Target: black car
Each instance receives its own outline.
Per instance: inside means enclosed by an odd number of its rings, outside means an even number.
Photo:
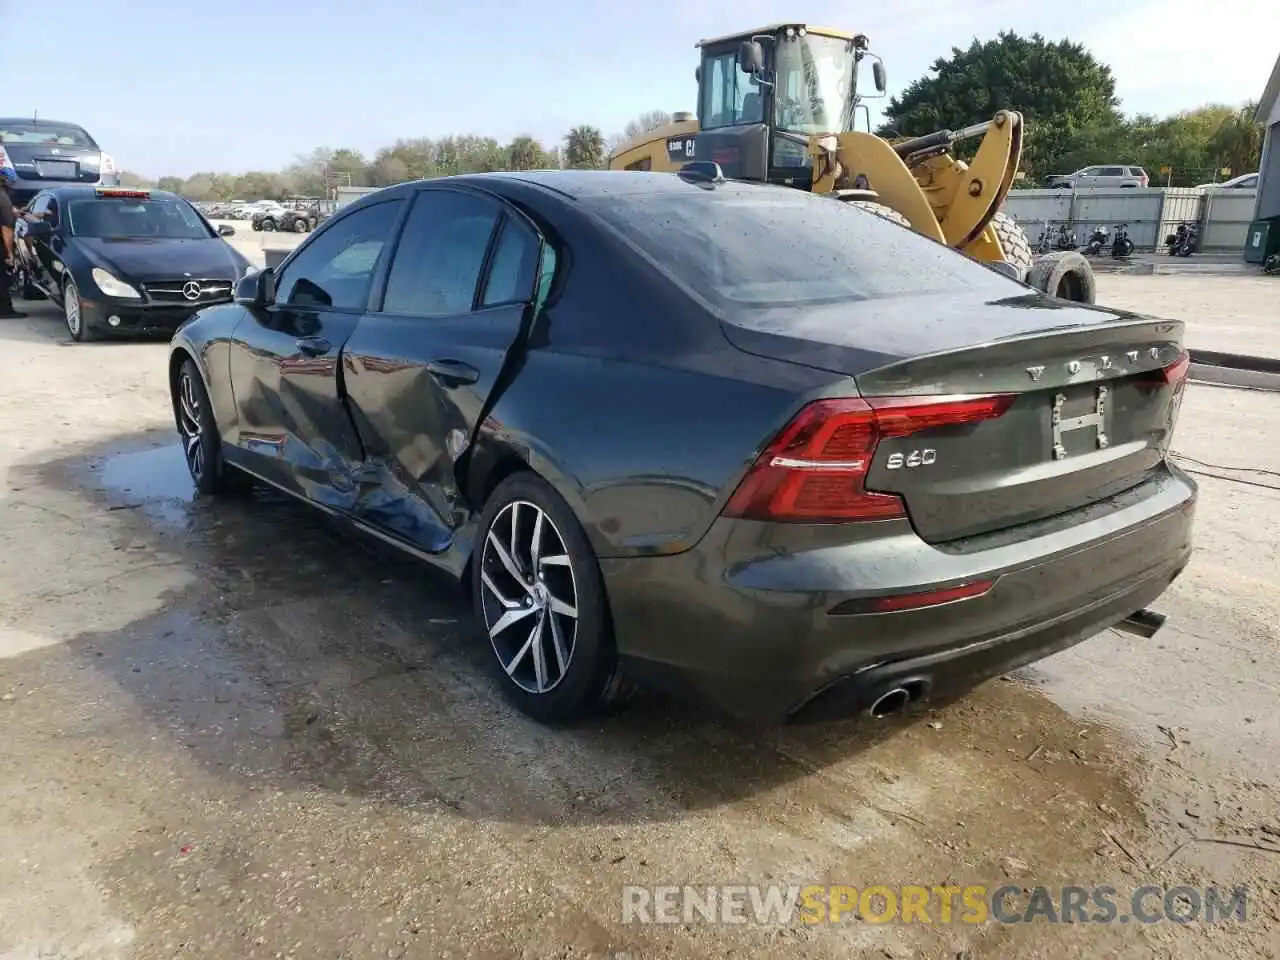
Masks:
[[[463,176],[392,186],[343,208],[276,267],[242,280],[234,304],[206,309],[172,339],[172,407],[198,491],[219,494],[249,477],[264,481],[444,569],[467,584],[501,683],[523,709],[546,721],[573,717],[620,698],[636,678],[698,692],[736,713],[764,719],[863,710],[885,716],[910,702],[1040,658],[1115,625],[1149,637],[1162,619],[1147,610],[1189,561],[1196,485],[1167,458],[1189,364],[1180,323],[1056,300],[885,219],[806,192],[690,175],[564,171]]]
[[[73,123],[37,118],[0,118],[0,168],[9,166],[17,176],[17,182],[11,191],[14,202],[21,206],[41,190],[64,184],[78,184],[111,186],[119,184],[119,174],[114,159],[105,152],[83,127]]]
[[[235,283],[257,268],[222,239],[235,231],[230,225],[215,229],[189,202],[171,192],[120,188],[62,187],[40,192],[27,208],[33,217],[22,220],[15,231],[26,296],[46,296],[62,306],[69,334],[77,341],[90,340],[103,333],[172,332],[201,307],[231,300]]]

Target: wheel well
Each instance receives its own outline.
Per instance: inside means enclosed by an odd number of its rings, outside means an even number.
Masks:
[[[524,471],[534,472],[527,462],[515,454],[509,453],[497,461],[487,473],[477,490],[471,505],[476,514],[481,513],[497,486],[509,477]],[[472,565],[468,562],[462,570],[461,585],[465,597],[470,597],[472,587],[471,578]],[[465,474],[460,478],[462,489],[470,492],[469,479]]]
[[[168,382],[172,398],[176,393],[178,375],[183,364],[188,360],[194,360],[190,353],[183,348],[179,347],[174,349],[170,356],[168,374]]]

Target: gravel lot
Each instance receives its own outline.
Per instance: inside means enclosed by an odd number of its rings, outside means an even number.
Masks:
[[[175,445],[159,343],[68,344],[56,311],[33,304],[29,320],[0,324],[0,497],[0,730],[0,959],[40,958],[727,957],[1275,957],[1280,939],[1280,856],[1256,848],[1280,849],[1280,602],[1276,594],[1280,490],[1280,394],[1191,385],[1175,442],[1202,484],[1196,559],[1158,606],[1170,624],[1150,643],[1109,632],[1016,676],[988,683],[961,701],[884,726],[853,722],[758,733],[647,696],[611,720],[568,732],[542,729],[507,708],[491,687],[462,603],[429,572],[333,532],[305,509],[264,494],[241,504],[194,501]],[[1222,924],[926,925],[642,925],[621,923],[621,885],[699,883],[998,884],[1112,884],[1124,893],[1144,884],[1248,885],[1248,921]],[[1189,320],[1192,346],[1280,355],[1273,279],[1101,277],[1101,300]],[[232,240],[251,253],[263,237],[244,228]]]

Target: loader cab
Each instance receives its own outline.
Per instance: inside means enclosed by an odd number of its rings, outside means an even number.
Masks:
[[[716,162],[730,178],[782,183],[808,189],[812,176],[807,142],[813,134],[845,132],[854,129],[858,104],[858,66],[867,54],[867,38],[793,23],[700,42],[701,62],[697,72],[699,133],[692,159]],[[874,79],[878,93],[884,90],[883,66],[875,59]]]

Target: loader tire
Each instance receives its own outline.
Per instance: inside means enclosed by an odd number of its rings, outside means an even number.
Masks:
[[[997,236],[1006,261],[1016,267],[1019,279],[1028,277],[1034,261],[1034,256],[1030,242],[1025,232],[1010,215],[1002,212],[996,214],[991,223]]]
[[[846,202],[863,210],[910,229],[910,221],[897,211],[890,207],[873,201],[861,200],[851,200]]]
[[[1096,302],[1096,281],[1090,264],[1084,256],[1075,251],[1058,251],[1038,258],[1027,275],[1026,282],[1031,286],[1059,299],[1091,304]]]

